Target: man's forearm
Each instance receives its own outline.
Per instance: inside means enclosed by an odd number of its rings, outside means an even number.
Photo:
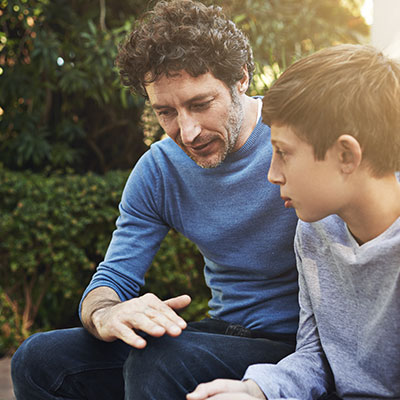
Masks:
[[[94,321],[95,313],[101,310],[105,309],[121,302],[120,298],[114,290],[110,288],[106,287],[98,287],[87,294],[82,304],[81,313],[81,318],[83,326],[92,334],[97,338],[102,339],[98,333]]]

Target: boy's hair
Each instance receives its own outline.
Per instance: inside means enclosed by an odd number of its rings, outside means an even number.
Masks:
[[[266,94],[263,100],[263,121],[267,124],[286,125],[292,128],[298,136],[313,146],[315,157],[320,160],[324,159],[326,152],[342,134],[349,134],[357,139],[363,151],[363,156],[372,172],[377,177],[400,170],[400,63],[386,57],[372,46],[360,45],[339,45],[319,51],[292,64],[279,78]]]
[[[230,88],[243,77],[243,67],[246,65],[251,79],[254,70],[253,55],[248,39],[222,12],[220,7],[212,6],[208,7],[199,2],[188,0],[173,0],[171,1],[161,1],[156,4],[153,10],[146,13],[120,47],[116,62],[123,83],[130,88],[132,92],[137,92],[147,97],[145,86],[156,80],[162,75],[172,76],[177,71],[184,70],[194,77],[210,72]]]

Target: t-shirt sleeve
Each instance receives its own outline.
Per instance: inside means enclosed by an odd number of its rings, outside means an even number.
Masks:
[[[310,296],[311,292],[304,277],[301,249],[301,232],[298,228],[296,233],[295,244],[296,261],[299,273],[299,292],[300,318],[297,339],[296,351],[282,360],[277,364],[258,364],[250,366],[242,379],[253,379],[260,387],[269,400],[285,398],[310,399],[315,399],[326,393],[332,383],[332,375],[321,345]]]
[[[139,294],[140,288],[144,283],[144,276],[160,246],[161,242],[169,230],[169,226],[163,221],[161,208],[163,201],[159,185],[159,170],[150,150],[142,156],[131,173],[125,186],[119,206],[119,216],[116,222],[116,229],[113,233],[112,238],[103,261],[98,265],[97,269],[83,295],[81,302],[90,291],[101,286],[109,287],[116,291],[122,301],[135,297]]]

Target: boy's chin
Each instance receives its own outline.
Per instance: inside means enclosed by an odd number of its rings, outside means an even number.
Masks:
[[[295,209],[297,217],[302,221],[304,222],[311,223],[316,222],[323,219],[329,215],[330,214],[326,214],[312,215],[304,213],[299,210]]]

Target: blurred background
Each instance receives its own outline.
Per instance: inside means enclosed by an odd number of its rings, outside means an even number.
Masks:
[[[78,325],[77,308],[80,297],[108,245],[117,215],[119,198],[130,170],[149,145],[163,136],[147,103],[121,86],[114,62],[118,45],[137,19],[153,3],[142,0],[0,0],[0,356],[10,355],[24,339],[35,331],[74,326]],[[372,0],[215,0],[249,37],[253,47],[257,68],[249,94],[262,94],[288,65],[297,59],[321,48],[340,43],[366,43],[370,41],[370,27],[372,15]],[[206,315],[209,292],[203,282],[203,262],[195,247],[178,233],[171,230],[164,241],[147,276],[144,291],[152,291],[164,298],[187,292],[193,297],[193,303],[183,314],[187,320],[196,320]]]

